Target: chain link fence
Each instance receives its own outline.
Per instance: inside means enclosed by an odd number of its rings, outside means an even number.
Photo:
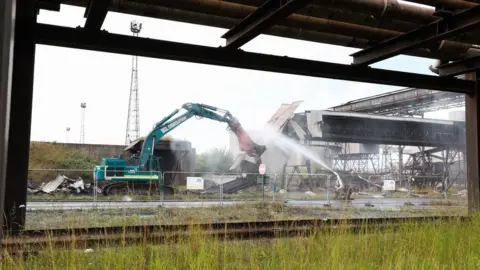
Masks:
[[[322,201],[329,205],[334,196],[339,181],[334,174],[317,173],[257,174],[239,174],[208,172],[180,172],[176,171],[154,172],[143,172],[141,178],[121,178],[129,182],[112,180],[108,181],[96,181],[92,170],[58,169],[29,169],[28,200],[73,200],[96,201],[113,201],[118,200],[155,202],[172,201],[212,201],[216,202],[231,201],[264,201],[281,202],[287,200],[299,200]],[[341,180],[343,185],[347,185],[353,189],[354,199],[372,198],[379,202],[383,199],[394,198],[427,198],[436,200],[457,198],[462,199],[466,198],[466,191],[465,187],[447,179],[439,182],[436,186],[419,188],[417,184],[420,181],[424,182],[437,176],[423,176],[419,177],[403,176],[390,179],[386,176],[378,175],[344,175]],[[394,181],[393,188],[385,189],[385,181]]]

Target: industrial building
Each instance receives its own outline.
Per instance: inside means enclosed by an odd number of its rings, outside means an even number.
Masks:
[[[455,184],[466,185],[465,150],[465,110],[457,109],[449,112],[449,120],[423,119],[425,113],[461,107],[465,105],[463,94],[408,88],[351,101],[325,110],[310,110],[303,112],[295,112],[301,102],[282,104],[267,123],[272,126],[316,154],[326,166],[340,173],[346,174],[357,173],[366,177],[387,175],[405,183],[408,177],[422,181],[422,185],[437,185],[447,179],[451,185]],[[306,168],[302,173],[314,174],[327,169],[311,163],[308,158],[298,152],[284,152],[277,149],[274,154],[264,157],[270,173],[281,175],[293,172],[301,173],[299,167]],[[230,150],[234,153],[238,152],[236,137],[230,136]],[[270,149],[276,146],[270,145]]]

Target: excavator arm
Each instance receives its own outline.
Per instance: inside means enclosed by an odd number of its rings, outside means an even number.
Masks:
[[[228,127],[236,136],[239,142],[239,148],[251,157],[259,158],[266,149],[265,146],[256,144],[244,130],[238,121],[229,111],[217,108],[209,105],[194,103],[185,103],[182,107],[186,112],[179,116],[175,117],[182,109],[177,109],[157,123],[156,123],[151,131],[144,140],[140,155],[139,163],[139,167],[148,169],[148,161],[153,154],[154,146],[162,137],[189,119],[194,116],[199,117],[206,118],[217,121],[227,123]]]

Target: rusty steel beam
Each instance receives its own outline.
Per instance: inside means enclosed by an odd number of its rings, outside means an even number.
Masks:
[[[90,0],[87,5],[84,15],[86,19],[84,27],[86,29],[95,31],[99,31],[104,22],[108,11],[108,7],[110,3],[110,0]]]
[[[4,210],[3,211],[4,204],[6,180],[7,157],[9,136],[10,116],[11,87],[12,83],[13,59],[15,20],[16,4],[16,0],[6,0],[0,2],[0,78],[0,215],[0,242],[3,238]]]
[[[120,5],[113,1],[109,9],[111,11],[150,17],[224,28],[231,28],[257,9],[253,6],[244,5],[225,1],[199,0],[158,1],[154,0],[134,0]],[[266,31],[265,34],[337,45],[359,48],[364,48],[377,44],[381,41],[398,36],[405,32],[389,30],[357,24],[341,22],[334,19],[327,19],[296,14],[291,15]],[[480,50],[473,48],[471,44],[451,41],[445,41],[440,47],[432,49],[421,48],[406,53],[410,55],[452,61],[466,57],[465,55],[480,53]],[[81,6],[84,0],[62,0],[66,3]]]
[[[10,109],[10,116],[9,135],[7,159],[5,195],[4,208],[5,230],[10,231],[17,231],[23,228],[25,222],[27,193],[28,171],[30,143],[34,74],[35,52],[35,42],[34,35],[37,12],[36,0],[23,0],[17,2],[15,24],[15,39],[13,54],[13,62],[12,85]]]
[[[39,0],[38,5],[37,3],[38,9],[42,9],[52,11],[60,11],[60,0]]]
[[[353,63],[356,65],[368,65],[400,54],[411,49],[417,48],[429,43],[437,42],[455,35],[459,33],[467,31],[479,25],[480,25],[480,6],[477,6],[458,13],[452,16],[427,25],[418,29],[383,42],[375,46],[360,51],[351,55],[353,58]]]
[[[300,9],[295,13],[311,16],[324,17],[323,13],[327,12],[331,14],[332,20],[335,16],[335,13],[347,11],[358,14],[362,14],[370,17],[368,20],[366,16],[364,21],[371,20],[379,20],[384,19],[389,21],[394,20],[411,23],[419,24],[429,23],[439,18],[433,15],[435,9],[432,7],[427,7],[410,5],[394,0],[336,0],[332,1],[318,0],[313,0],[304,8]],[[246,5],[259,6],[265,2],[264,0],[223,0],[226,1]]]
[[[465,75],[465,79],[475,82],[474,92],[465,96],[466,135],[466,152],[467,174],[467,184],[468,206],[470,213],[476,212],[478,213],[480,209],[480,146],[479,142],[480,138],[480,117],[479,119],[480,111],[480,98],[478,80],[478,72],[472,72]]]
[[[439,76],[453,76],[461,74],[465,74],[473,71],[480,70],[480,56],[476,56],[478,57],[467,58],[467,59],[441,65],[437,67],[438,71]]]
[[[290,0],[284,3],[284,0],[269,0],[257,9],[238,24],[225,33],[222,37],[226,39],[226,47],[237,49],[251,40],[283,19],[292,14],[300,8],[307,4],[311,0]]]
[[[65,27],[42,24],[37,24],[36,31],[37,43],[41,44],[107,52],[156,58],[221,66],[298,75],[327,78],[400,86],[424,88],[464,93],[472,93],[473,82],[450,78],[362,67],[317,61],[232,50],[167,41],[142,38],[102,32],[94,32]]]

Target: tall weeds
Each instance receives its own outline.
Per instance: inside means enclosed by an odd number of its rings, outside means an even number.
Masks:
[[[87,253],[81,250],[66,247],[62,250],[47,248],[37,255],[23,259],[13,258],[5,252],[0,269],[176,269],[389,269],[480,269],[480,216],[474,216],[471,221],[460,221],[456,219],[446,221],[418,222],[405,222],[397,226],[364,226],[361,230],[354,233],[345,225],[338,225],[327,230],[316,230],[307,235],[300,234],[296,237],[258,240],[239,240],[223,241],[224,236],[206,236],[200,229],[193,226],[188,234],[167,243],[156,245],[143,243],[134,246],[116,247],[105,244],[93,247],[93,252]]]

